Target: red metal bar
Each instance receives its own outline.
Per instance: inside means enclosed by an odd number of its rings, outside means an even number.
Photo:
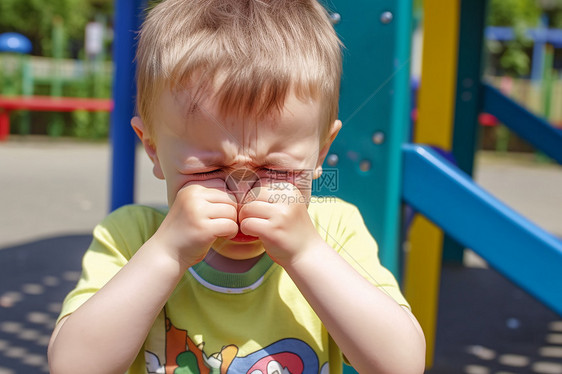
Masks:
[[[9,115],[9,111],[0,109],[0,141],[7,139],[9,133],[9,129],[10,123],[9,125],[10,120]]]
[[[10,97],[0,96],[0,107],[9,110],[21,110],[44,111],[57,111],[61,112],[78,110],[97,111],[111,111],[113,108],[113,101],[110,99],[88,98],[51,97],[49,96],[18,96]]]
[[[113,99],[85,98],[56,97],[44,96],[0,96],[0,141],[4,140],[8,137],[10,126],[10,120],[9,115],[12,110],[46,111],[65,112],[69,112],[77,110],[96,111],[113,111]]]

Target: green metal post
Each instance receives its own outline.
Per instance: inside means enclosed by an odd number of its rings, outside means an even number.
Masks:
[[[554,51],[552,45],[546,45],[544,53],[544,63],[542,85],[542,91],[543,115],[545,119],[550,121],[552,106],[552,99],[555,80],[555,74],[553,70],[554,58]],[[538,150],[535,155],[537,161],[544,163],[550,162],[550,158]]]
[[[61,64],[64,53],[64,47],[65,41],[63,20],[59,17],[55,17],[53,20],[53,25],[52,36],[54,64],[53,71],[53,76],[51,84],[51,96],[55,97],[59,97],[63,96],[63,83],[61,73]],[[60,113],[53,113],[52,120],[48,128],[48,132],[50,136],[57,137],[63,135],[64,127],[63,119]]]
[[[29,96],[33,95],[34,85],[33,78],[33,74],[30,56],[23,56],[22,59],[22,96]],[[28,135],[30,132],[30,126],[31,120],[29,111],[23,111],[21,115],[19,127],[19,131],[20,135]]]
[[[478,144],[479,133],[478,118],[482,108],[482,91],[480,83],[483,72],[483,52],[484,32],[486,16],[487,0],[461,0],[458,61],[454,124],[453,143],[452,152],[459,168],[468,174],[472,176],[475,151]],[[464,248],[449,236],[445,236],[443,246],[443,262],[462,264]]]
[[[104,76],[103,71],[105,58],[106,56],[105,49],[103,47],[101,52],[95,56],[94,65],[94,80],[93,91],[94,97],[102,97],[103,83],[103,78]],[[103,27],[104,32],[102,38],[105,41],[105,33],[107,21],[103,15],[99,14],[96,17],[96,22],[100,23]],[[103,42],[104,47],[106,42]]]
[[[105,16],[99,13],[95,18],[96,22],[100,23],[103,27],[102,42],[103,47],[100,53],[95,56],[95,70],[93,82],[93,96],[97,98],[103,97],[103,90],[106,83],[104,71],[106,54],[105,51],[105,33],[107,25],[107,20]],[[109,115],[105,112],[94,112],[92,115],[93,127],[97,129],[101,129],[105,127],[109,120]]]
[[[9,53],[3,53],[1,69],[3,78],[1,90],[2,94],[10,96],[17,95],[20,90],[18,86],[19,76],[21,65],[21,55],[16,54],[7,52]]]
[[[6,88],[6,80],[5,73],[4,69],[0,69],[0,94],[5,94]],[[0,53],[0,66],[5,66],[5,62],[4,53]]]
[[[65,41],[63,20],[59,17],[53,18],[52,41],[52,48],[54,61],[55,63],[53,71],[53,75],[51,87],[51,96],[58,97],[62,96],[62,91],[63,85],[61,73],[61,63],[64,56],[64,47]]]
[[[545,49],[544,69],[543,80],[543,113],[544,117],[548,120],[550,119],[551,111],[552,92],[553,88],[554,78],[553,70],[554,56],[554,52],[552,46],[548,45]]]
[[[496,151],[500,153],[506,153],[509,149],[510,132],[509,131],[504,125],[501,124],[496,127],[495,135],[496,133]]]

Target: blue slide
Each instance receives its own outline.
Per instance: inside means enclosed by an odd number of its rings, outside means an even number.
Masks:
[[[404,167],[402,196],[405,201],[461,243],[474,251],[488,262],[492,267],[557,313],[562,316],[562,241],[550,234],[504,204],[477,185],[468,175],[461,171],[429,147],[411,144],[403,145]]]

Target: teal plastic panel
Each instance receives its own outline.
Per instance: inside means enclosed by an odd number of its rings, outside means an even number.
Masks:
[[[324,168],[326,177],[337,173],[337,190],[323,188],[316,192],[320,195],[335,195],[355,204],[360,208],[367,225],[379,244],[381,262],[399,278],[399,257],[398,244],[400,213],[401,161],[400,148],[407,138],[410,120],[410,93],[409,86],[411,31],[411,0],[349,1],[340,0],[327,3],[327,8],[339,14],[341,18],[335,28],[345,45],[339,117],[343,123],[343,127],[332,148]]]
[[[507,206],[474,183],[470,177],[429,148],[417,145],[404,145],[404,200],[454,238],[483,257],[492,267],[562,316],[562,278],[559,273],[562,268],[562,241],[536,225]]]
[[[358,372],[354,370],[353,367],[349,366],[344,364],[343,370],[343,374],[355,374]]]

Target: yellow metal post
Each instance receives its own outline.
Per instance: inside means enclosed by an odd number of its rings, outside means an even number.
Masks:
[[[460,12],[460,0],[424,0],[424,34],[421,82],[418,103],[418,119],[414,132],[414,142],[437,146],[445,150],[452,150],[455,98],[456,89],[458,45]],[[413,222],[409,236],[410,250],[404,278],[404,288],[406,296],[426,335],[427,345],[426,365],[430,367],[433,363],[437,314],[443,238],[443,232],[424,217],[418,216]]]

